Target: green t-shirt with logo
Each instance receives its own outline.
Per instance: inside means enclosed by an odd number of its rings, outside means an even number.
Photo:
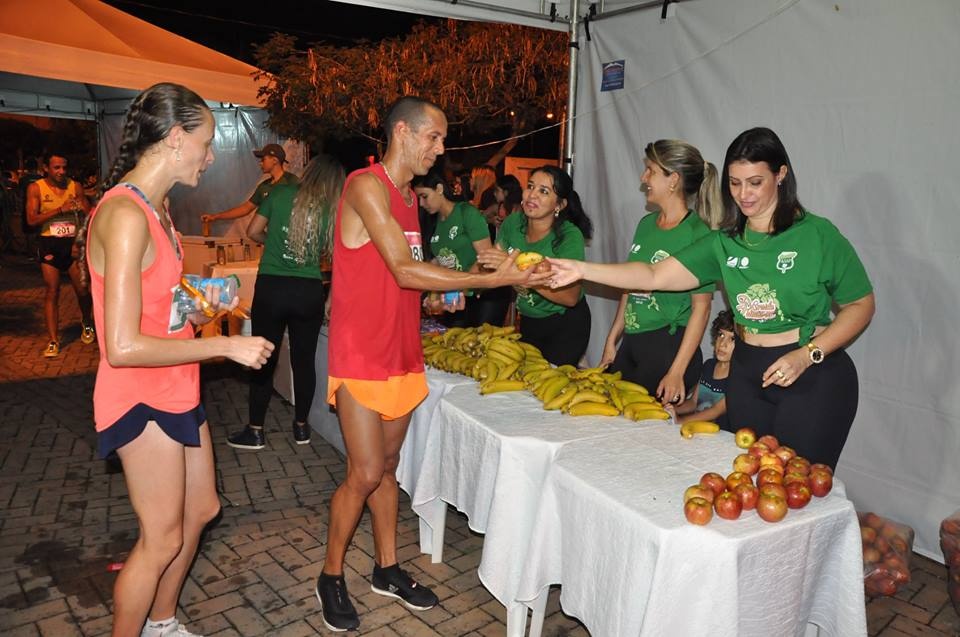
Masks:
[[[828,219],[806,212],[802,218],[779,235],[768,235],[745,229],[745,236],[730,237],[726,232],[715,232],[674,255],[700,282],[722,280],[735,321],[753,333],[777,333],[800,328],[800,346],[809,342],[816,326],[828,326],[833,302],[841,305],[858,300],[872,292],[872,286],[863,265],[851,244]]]
[[[712,282],[688,292],[632,291],[628,293],[624,314],[624,329],[627,334],[643,333],[668,327],[671,334],[675,333],[678,326],[686,326],[692,312],[691,294],[712,293],[716,288]],[[686,217],[676,226],[670,229],[661,229],[657,224],[658,213],[648,214],[638,223],[627,260],[631,262],[656,263],[680,251],[712,231],[695,212],[689,211]]]
[[[258,273],[271,275],[288,276],[318,279],[322,277],[318,261],[299,262],[290,247],[288,239],[289,228],[294,200],[299,190],[299,184],[277,184],[273,188],[269,196],[260,206],[256,213],[268,219],[264,249],[259,266]],[[319,237],[324,235],[330,215],[323,213]]]
[[[467,202],[457,202],[447,219],[438,219],[436,228],[430,239],[431,250],[438,264],[457,271],[468,271],[478,258],[473,243],[490,237],[486,222],[482,214],[478,209]]]
[[[585,260],[585,240],[579,228],[569,221],[563,222],[559,229],[555,228],[539,241],[531,243],[526,240],[526,218],[522,212],[516,212],[506,217],[500,226],[497,237],[497,244],[504,250],[532,251],[550,257]],[[542,318],[557,314],[563,314],[569,308],[549,301],[533,289],[517,288],[516,306],[521,315],[533,318]],[[560,240],[554,245],[559,231]],[[581,299],[584,294],[581,288]]]
[[[284,172],[278,181],[274,183],[270,177],[258,184],[254,192],[249,201],[256,206],[260,207],[270,194],[275,187],[282,184],[287,185],[295,185],[299,183],[298,177],[292,173],[288,172]]]

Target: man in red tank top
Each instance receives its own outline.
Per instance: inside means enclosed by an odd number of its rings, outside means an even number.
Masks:
[[[365,504],[371,509],[376,558],[372,578],[372,591],[401,600],[411,610],[426,610],[437,604],[437,596],[419,584],[397,565],[396,543],[398,488],[395,472],[412,411],[427,394],[419,332],[419,292],[518,285],[532,286],[545,283],[549,275],[517,270],[513,257],[505,260],[496,271],[485,273],[458,272],[423,261],[416,200],[410,184],[415,175],[425,175],[443,152],[447,126],[445,115],[434,103],[408,95],[394,104],[384,122],[388,144],[381,163],[352,173],[346,181],[336,215],[329,348],[328,402],[336,406],[348,456],[346,477],[332,497],[325,563],[315,589],[327,628],[336,631],[357,629],[360,620],[349,598],[343,576],[344,557]]]

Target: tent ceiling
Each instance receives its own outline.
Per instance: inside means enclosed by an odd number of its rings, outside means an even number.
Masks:
[[[208,100],[231,102],[240,105],[258,105],[257,86],[252,77],[256,68],[157,27],[96,0],[3,0],[0,6],[0,70],[10,73],[110,87],[139,90],[161,81],[175,81],[189,86]]]
[[[481,21],[511,23],[563,31],[568,30],[570,9],[569,1],[552,2],[542,0],[335,0],[342,2],[439,17],[445,17]],[[598,0],[595,4],[595,19],[601,19],[605,16],[646,8],[663,5],[663,0]],[[580,7],[581,18],[589,13],[591,3],[581,0]]]

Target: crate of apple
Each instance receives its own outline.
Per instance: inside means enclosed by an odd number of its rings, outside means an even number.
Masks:
[[[858,513],[863,550],[865,593],[872,597],[893,595],[910,581],[910,562],[914,532],[910,527],[890,520],[871,512]]]
[[[948,570],[948,593],[957,613],[960,614],[960,511],[957,511],[942,521],[940,527],[940,544]]]
[[[825,497],[833,488],[833,472],[828,465],[812,464],[789,447],[781,445],[774,436],[764,436],[758,439],[753,431],[747,428],[736,431],[735,438],[737,445],[746,451],[733,459],[733,471],[724,478],[720,473],[710,472],[703,475],[698,484],[690,486],[684,493],[684,514],[691,524],[705,525],[711,521],[715,513],[718,518],[736,520],[746,511],[755,510],[758,516],[768,522],[778,522],[786,516],[789,509],[799,509],[805,507],[813,497]]]

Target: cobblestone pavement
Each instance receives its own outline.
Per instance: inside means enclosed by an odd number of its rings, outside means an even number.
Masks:
[[[109,635],[113,573],[107,566],[122,561],[136,539],[136,524],[118,465],[95,459],[91,398],[97,349],[79,342],[79,315],[71,288],[65,285],[62,300],[63,351],[57,359],[43,359],[42,288],[35,266],[18,265],[0,261],[0,635],[60,637]],[[213,430],[223,514],[207,533],[181,597],[180,617],[192,630],[218,637],[270,635],[296,637],[326,633],[312,589],[322,564],[329,498],[344,474],[344,459],[318,436],[307,446],[293,445],[286,428],[292,417],[291,407],[275,396],[267,420],[268,448],[260,452],[238,452],[224,444],[227,431],[246,421],[246,386],[241,373],[229,363],[202,366],[204,404]],[[347,558],[346,578],[362,617],[362,634],[386,636],[496,636],[505,634],[505,612],[480,583],[476,572],[483,538],[469,530],[463,515],[448,515],[444,564],[431,564],[428,556],[419,554],[417,522],[402,494],[399,533],[400,559],[417,579],[434,588],[441,600],[440,607],[414,614],[399,604],[368,591],[373,549],[369,518],[364,515]],[[960,620],[947,599],[944,566],[914,555],[911,584],[894,597],[867,602],[870,635],[960,635]],[[544,635],[588,635],[582,625],[561,613],[557,589],[551,593]]]

